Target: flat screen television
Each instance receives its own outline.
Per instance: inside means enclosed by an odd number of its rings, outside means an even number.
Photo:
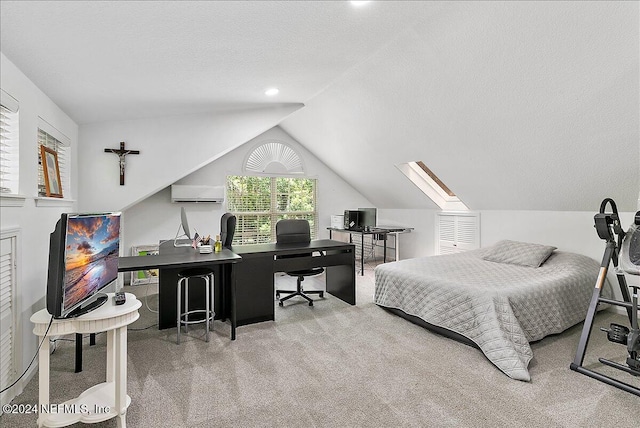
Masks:
[[[100,291],[117,279],[120,235],[120,213],[80,214],[63,213],[56,224],[54,231],[50,235],[50,241],[47,286],[47,310],[55,318],[68,318],[78,316],[95,309],[106,302],[107,296]]]

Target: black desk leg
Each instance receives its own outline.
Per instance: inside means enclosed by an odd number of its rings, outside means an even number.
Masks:
[[[383,263],[386,263],[387,244],[387,234],[384,234],[383,237],[384,244],[383,257]]]
[[[231,305],[231,340],[235,340],[236,338],[237,317],[236,294],[236,289],[235,270],[232,264],[230,267],[231,271],[231,291],[230,295]]]
[[[83,352],[82,345],[83,335],[79,333],[76,333],[75,354],[75,373],[82,372],[82,368],[83,364],[82,360],[83,356]],[[96,341],[96,334],[91,332],[90,337],[90,346],[95,345]]]
[[[83,338],[82,334],[78,333],[76,333],[75,354],[75,373],[83,372],[82,371],[82,338]]]
[[[361,233],[361,276],[364,276],[364,233]]]

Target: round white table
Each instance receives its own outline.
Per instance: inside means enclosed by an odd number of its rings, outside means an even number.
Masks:
[[[132,294],[126,292],[126,302],[122,305],[114,305],[113,293],[109,293],[107,302],[95,310],[76,318],[54,319],[47,333],[47,329],[52,317],[45,308],[31,316],[31,322],[35,324],[33,332],[42,339],[45,335],[49,337],[79,333],[90,333],[107,332],[107,350],[106,381],[87,389],[77,397],[60,404],[49,404],[49,363],[50,349],[48,337],[44,339],[39,351],[39,397],[38,426],[61,427],[79,422],[88,423],[96,423],[116,417],[118,427],[126,428],[126,412],[131,400],[127,393],[127,326],[139,318],[138,310],[142,303]]]

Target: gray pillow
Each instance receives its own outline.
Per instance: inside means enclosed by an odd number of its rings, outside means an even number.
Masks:
[[[482,258],[488,261],[534,267],[538,267],[542,265],[556,248],[556,247],[530,243],[521,242],[506,240],[502,240],[489,249]]]

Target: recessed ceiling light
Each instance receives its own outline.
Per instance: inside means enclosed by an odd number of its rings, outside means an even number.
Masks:
[[[366,4],[370,2],[371,1],[351,1],[351,4],[355,6],[361,6]]]
[[[265,95],[271,96],[276,95],[279,93],[279,89],[277,88],[270,88],[265,91]]]

